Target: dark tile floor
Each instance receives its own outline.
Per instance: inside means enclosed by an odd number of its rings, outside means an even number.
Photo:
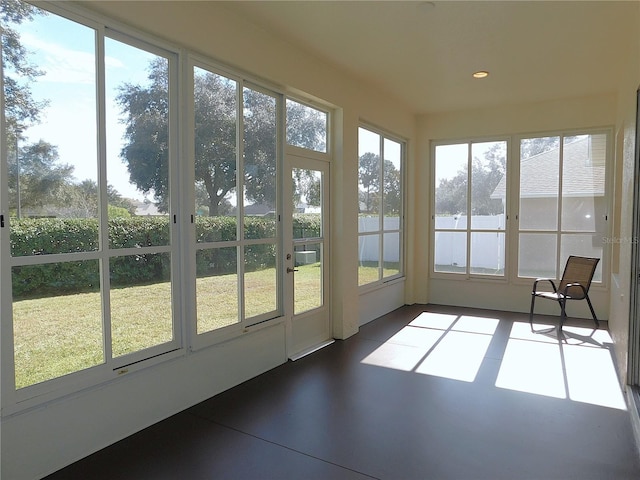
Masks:
[[[594,331],[589,323],[569,325],[560,341],[554,332],[531,334],[526,315],[493,311],[435,306],[406,306],[363,327],[359,334],[294,362],[290,362],[155,425],[51,475],[48,480],[73,479],[235,479],[607,479],[640,479],[640,464],[629,421],[613,367],[607,330]]]

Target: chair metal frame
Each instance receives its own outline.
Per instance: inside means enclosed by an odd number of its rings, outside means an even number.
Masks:
[[[557,301],[561,308],[560,322],[558,328],[561,331],[566,319],[566,304],[567,300],[586,300],[588,304],[590,311],[597,328],[599,327],[599,323],[588,294],[595,271],[600,259],[598,258],[575,256],[569,256],[566,263],[562,278],[557,288],[553,280],[549,278],[537,278],[534,282],[531,294],[531,304],[529,320],[533,330],[533,320],[535,300],[538,297]],[[537,290],[538,282],[549,282],[554,291]],[[581,278],[576,279],[573,270],[577,266],[578,269],[582,269],[582,273]]]

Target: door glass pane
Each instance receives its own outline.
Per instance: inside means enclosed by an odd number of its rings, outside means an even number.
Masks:
[[[12,267],[13,297],[13,327],[15,358],[15,372],[16,388],[21,388],[104,363],[102,319],[98,260]]]
[[[292,203],[293,213],[293,239],[320,239],[323,219],[322,204],[323,180],[322,172],[317,170],[292,168],[293,194]],[[310,240],[304,243],[295,243],[294,248],[294,265],[297,271],[294,276],[294,314],[298,314],[323,305],[323,291],[322,240]]]
[[[558,230],[559,160],[559,137],[542,137],[521,140],[520,151],[520,195],[519,224],[521,230]]]
[[[359,151],[359,190],[358,194],[359,208],[359,232],[368,232],[380,230],[380,220],[379,216],[382,190],[380,184],[380,135],[360,127],[358,131]]]
[[[197,271],[196,288],[197,314],[197,333],[199,334],[234,324],[239,323],[238,307],[237,247],[233,247],[219,248],[198,250],[196,254],[196,267]]]
[[[444,145],[436,146],[435,153],[435,206],[436,228],[459,229],[466,229],[467,196],[468,176],[468,144],[458,144],[456,145]]]
[[[434,260],[434,268],[436,272],[465,273],[467,262],[466,258],[467,246],[467,236],[466,232],[435,231]]]
[[[277,299],[278,289],[277,291],[276,244],[266,243],[268,244],[249,245],[245,247],[244,301],[245,313],[245,319],[272,312],[276,312],[278,306]]]
[[[170,244],[168,215],[170,202],[169,190],[169,69],[168,59],[106,37],[105,42],[105,53],[107,58],[105,80],[106,96],[107,173],[110,228],[110,248],[122,248],[129,245],[116,240],[119,235],[113,231],[129,230],[132,235],[141,234],[146,238],[141,242],[146,246]],[[159,220],[151,227],[160,231],[153,235],[146,235],[140,230],[147,228],[146,224],[132,224],[129,219],[137,216]]]
[[[31,7],[35,13],[32,19],[14,25],[7,17],[7,26],[15,31],[26,51],[23,61],[14,62],[14,57],[5,54],[3,65],[5,102],[8,187],[8,211],[12,221],[10,234],[12,245],[21,231],[30,230],[45,238],[52,227],[59,240],[50,246],[37,245],[12,248],[12,256],[90,251],[98,249],[97,147],[96,123],[95,30],[58,16],[45,14],[37,7]],[[72,219],[85,236],[81,239],[54,222],[39,224],[38,219]]]
[[[244,100],[244,196],[243,200],[245,221],[245,239],[273,238],[276,234],[276,214],[277,184],[276,173],[277,165],[276,98],[245,87],[243,96]]]
[[[236,135],[238,119],[237,82],[200,68],[194,66],[195,155],[195,211],[198,216],[219,217],[236,217],[238,204],[236,183],[237,163],[237,152]],[[233,230],[234,236],[226,235],[224,240],[235,240],[235,230]],[[198,236],[196,241],[214,241]]]
[[[503,276],[505,263],[505,234],[497,232],[472,232],[471,235],[470,268],[470,272],[474,274],[493,275]]]
[[[601,232],[604,236],[606,228],[604,217],[606,212],[605,193],[605,169],[606,135],[601,134],[597,135],[585,135],[574,137],[565,137],[563,145],[562,211],[562,231]]]
[[[402,206],[401,173],[401,159],[402,151],[401,144],[385,138],[383,141],[384,151],[383,178],[383,228],[386,230],[395,230],[399,229],[399,218]]]
[[[322,244],[318,242],[296,246],[294,252],[295,260],[294,264],[297,271],[294,275],[294,314],[299,314],[312,309],[321,307],[323,303],[322,260]]]
[[[171,273],[171,257],[169,253],[122,256],[111,258],[109,263],[111,282],[110,295],[113,357],[131,353],[173,340],[170,271]]]
[[[545,278],[557,278],[556,260],[557,250],[557,234],[534,234],[520,233],[519,238],[518,277]]]
[[[316,238],[322,236],[322,176],[322,172],[315,170],[293,168],[292,171],[293,193],[292,203],[293,211],[293,239],[306,238]]]
[[[400,236],[400,232],[391,232],[389,233],[384,233],[383,240],[383,277],[389,277],[401,273],[400,266],[400,257],[401,253]]]
[[[506,182],[506,141],[496,142],[472,143],[471,205],[472,214],[471,223],[471,229],[495,229],[504,230],[505,226]]]
[[[320,152],[327,152],[327,123],[328,117],[327,113],[289,99],[286,99],[286,136],[287,144]]]

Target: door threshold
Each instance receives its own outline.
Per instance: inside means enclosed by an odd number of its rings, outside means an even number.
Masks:
[[[296,354],[289,357],[290,361],[295,361],[319,350],[334,343],[336,341],[333,339],[331,339],[304,350]]]

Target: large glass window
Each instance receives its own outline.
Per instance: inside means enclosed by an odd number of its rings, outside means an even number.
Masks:
[[[359,132],[358,226],[359,238],[359,257],[358,284],[363,285],[385,281],[403,275],[403,239],[403,173],[404,143],[369,129],[360,127]]]
[[[13,352],[3,351],[3,361],[13,353],[14,376],[3,384],[19,391],[31,387],[44,391],[43,382],[104,365],[107,372],[175,349],[180,343],[174,321],[173,265],[174,261],[171,185],[176,130],[173,101],[175,89],[176,55],[128,38],[106,33],[29,5],[16,3],[15,7],[25,8],[3,27],[3,63],[8,179],[2,187],[8,194],[9,226],[12,305],[8,316],[3,309],[3,333],[12,332]]]
[[[278,225],[276,212],[278,207],[278,144],[277,140],[279,99],[274,95],[241,85],[243,81],[224,76],[203,65],[194,65],[193,69],[195,142],[194,153],[196,255],[196,301],[197,333],[201,334],[240,324],[249,325],[279,315],[279,291],[277,263]]]
[[[434,272],[464,275],[487,275],[497,277],[505,277],[505,226],[507,141],[487,141],[440,145],[434,147],[435,165],[435,196],[433,268]]]
[[[520,142],[518,277],[542,277],[559,278],[569,255],[581,255],[602,258],[604,242],[607,230],[606,162],[608,147],[608,133],[601,132],[579,135],[564,135],[524,138]],[[599,263],[593,281],[602,281],[603,262]]]

